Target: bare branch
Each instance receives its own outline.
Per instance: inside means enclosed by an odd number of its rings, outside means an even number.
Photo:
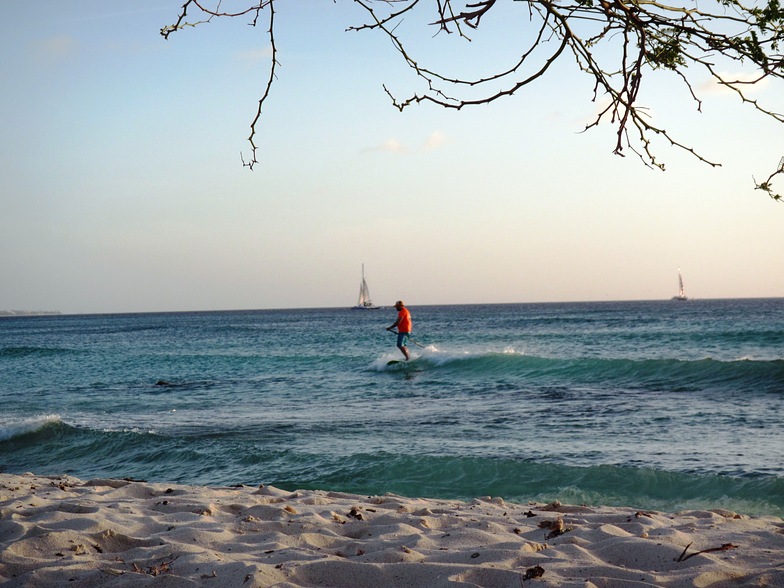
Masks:
[[[257,156],[257,145],[255,144],[256,126],[261,117],[263,106],[269,95],[274,81],[276,77],[276,69],[279,64],[277,58],[277,49],[274,34],[274,19],[275,13],[273,0],[267,0],[267,5],[269,8],[269,21],[268,36],[271,48],[271,56],[269,76],[262,95],[259,101],[256,114],[250,126],[251,132],[248,138],[251,148],[251,152],[250,159],[246,162],[241,156],[243,165],[251,170],[258,161]]]

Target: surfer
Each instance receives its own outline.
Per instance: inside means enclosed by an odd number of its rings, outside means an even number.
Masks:
[[[410,313],[401,300],[395,303],[394,307],[399,312],[396,320],[391,326],[387,327],[388,332],[397,327],[397,346],[403,354],[408,362],[410,355],[406,345],[410,336],[412,328],[412,322]]]

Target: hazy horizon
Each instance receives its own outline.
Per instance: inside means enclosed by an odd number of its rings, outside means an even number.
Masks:
[[[235,312],[245,313],[272,311],[345,310],[352,310],[351,305],[343,306],[283,307],[251,308],[197,309],[184,310],[168,309],[149,311],[118,311],[96,312],[65,312],[54,309],[0,309],[0,318],[31,316],[66,316],[144,314],[171,314]],[[670,299],[644,299],[636,300],[625,299],[621,300],[564,300],[542,301],[500,302],[479,303],[469,302],[406,304],[413,310],[417,308],[461,306],[504,306],[575,305],[670,302],[675,306],[680,306],[684,302],[677,302]],[[744,297],[740,298],[690,298],[685,304],[693,302],[710,302],[748,300],[784,300],[784,297]],[[394,312],[394,303],[379,305],[378,311],[388,310]],[[31,313],[26,315],[1,314],[8,312]],[[370,311],[356,311],[359,312],[368,312],[371,316],[381,314]]]

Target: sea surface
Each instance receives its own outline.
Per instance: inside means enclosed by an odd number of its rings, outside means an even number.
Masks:
[[[558,500],[570,504],[599,504],[668,511],[696,508],[723,508],[747,514],[784,516],[784,299],[438,306],[411,306],[414,328],[413,361],[387,365],[402,357],[385,327],[395,320],[395,310],[308,309],[144,314],[0,317],[0,471],[9,473],[68,474],[84,479],[111,477],[200,485],[269,484],[285,489],[327,489],[370,495],[390,492],[412,497],[468,499],[491,495],[518,502]]]

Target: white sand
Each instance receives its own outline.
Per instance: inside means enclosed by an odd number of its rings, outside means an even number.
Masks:
[[[521,588],[555,586],[586,588],[784,586],[784,521],[775,517],[752,518],[724,511],[692,511],[673,514],[618,508],[506,503],[501,498],[480,498],[471,502],[411,499],[393,495],[368,497],[321,491],[286,492],[272,487],[209,488],[114,480],[82,481],[74,478],[0,474],[0,581],[4,586],[45,587],[143,586],[278,587],[338,587],[355,588],[469,586]]]

